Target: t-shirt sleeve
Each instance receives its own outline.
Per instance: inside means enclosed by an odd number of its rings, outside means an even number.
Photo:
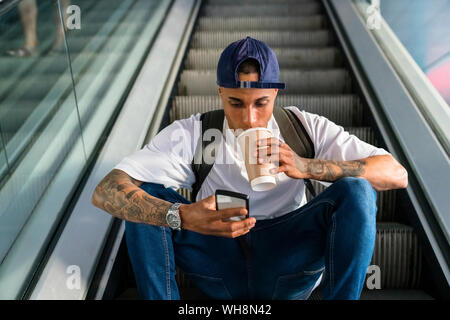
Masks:
[[[302,111],[295,107],[289,107],[300,119],[314,144],[315,150],[315,158],[326,160],[347,161],[356,160],[372,156],[389,154],[386,150],[377,147],[363,141],[354,135],[348,132],[342,127],[322,116]]]
[[[196,131],[200,131],[199,120],[201,114],[197,114],[185,119],[175,121],[160,132],[146,145],[140,150],[122,159],[114,168],[125,172],[135,179],[145,182],[159,183],[164,185],[165,187],[174,189],[183,188],[191,189],[191,185],[195,182],[195,177],[191,166],[197,138]]]

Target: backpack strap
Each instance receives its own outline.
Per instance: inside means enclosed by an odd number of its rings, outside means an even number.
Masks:
[[[295,152],[301,157],[311,159],[315,157],[315,153],[314,144],[300,120],[291,110],[280,107],[274,107],[273,114],[280,129],[281,134],[286,142],[291,148]],[[304,179],[304,182],[307,188],[314,198],[316,194],[314,187],[309,179]]]
[[[281,134],[288,145],[300,156],[306,158],[314,158],[315,155],[314,146],[306,130],[301,122],[295,114],[291,110],[280,107],[274,107],[273,114],[276,121],[280,129]]]
[[[199,137],[196,147],[193,160],[191,165],[195,176],[195,182],[192,186],[192,202],[195,202],[197,194],[200,188],[213,166],[214,161],[207,163],[204,158],[204,152],[211,143],[214,143],[214,147],[218,147],[220,144],[222,136],[221,135],[219,140],[215,140],[209,141],[201,138],[205,136],[205,132],[209,129],[216,129],[221,132],[223,131],[224,113],[223,109],[219,109],[203,113],[200,118],[201,124],[201,134]],[[214,148],[211,154],[214,159],[217,148]]]

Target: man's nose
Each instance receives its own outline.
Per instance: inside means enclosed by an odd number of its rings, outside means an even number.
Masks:
[[[255,108],[251,107],[253,106],[248,106],[244,112],[244,123],[250,128],[257,127],[257,117]]]

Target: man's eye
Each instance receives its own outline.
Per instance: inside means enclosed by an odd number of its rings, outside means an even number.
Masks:
[[[263,106],[267,105],[267,102],[262,102],[264,103],[256,103],[256,106]]]

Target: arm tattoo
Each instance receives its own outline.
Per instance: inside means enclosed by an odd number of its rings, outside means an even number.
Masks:
[[[303,159],[305,158],[297,160],[297,166],[299,170],[303,173],[307,173],[311,176],[310,178],[315,180],[332,182],[344,177],[357,177],[361,176],[365,173],[365,169],[366,161],[362,160],[346,161],[321,160],[317,159]]]
[[[115,169],[105,176],[96,188],[93,196],[92,201],[96,206],[118,218],[134,222],[163,226],[167,226],[165,217],[168,209],[172,204],[164,200],[151,196],[143,190],[138,187],[134,182],[135,180],[122,171]]]

